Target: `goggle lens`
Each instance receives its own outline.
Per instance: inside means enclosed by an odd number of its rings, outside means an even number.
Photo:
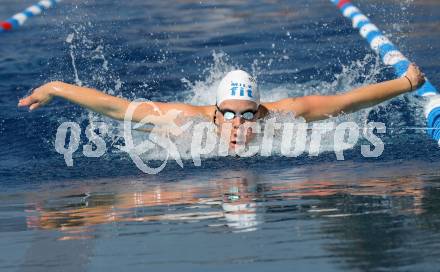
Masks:
[[[235,113],[230,111],[227,111],[223,113],[224,119],[229,121],[234,119],[235,117]]]
[[[229,121],[233,120],[236,116],[236,115],[240,116],[244,119],[248,121],[253,120],[255,115],[253,112],[249,111],[242,114],[237,114],[234,112],[230,111],[226,111],[222,113],[224,114],[223,115],[225,120]]]
[[[242,116],[244,119],[249,121],[253,119],[254,117],[254,113],[252,112],[244,112],[242,115]]]

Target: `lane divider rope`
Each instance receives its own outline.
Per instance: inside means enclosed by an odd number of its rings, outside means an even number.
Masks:
[[[24,24],[27,19],[40,14],[45,10],[46,10],[50,8],[60,2],[62,0],[42,0],[36,4],[29,7],[27,9],[20,13],[18,13],[13,16],[5,21],[0,21],[0,32],[4,32],[12,30],[17,28]]]
[[[358,29],[361,36],[368,41],[369,45],[375,52],[379,54],[385,65],[393,66],[396,75],[400,77],[404,76],[410,64],[410,62],[385,35],[384,36],[377,26],[371,23],[370,19],[361,12],[356,6],[352,4],[350,0],[329,0],[336,5],[344,16],[352,21],[353,28]],[[440,95],[434,86],[427,79],[425,84],[417,90],[417,95],[427,97],[429,101],[425,107],[425,115],[427,119],[427,131],[428,135],[440,144]]]

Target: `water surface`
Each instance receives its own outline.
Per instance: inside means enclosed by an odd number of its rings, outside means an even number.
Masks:
[[[15,107],[18,99],[45,82],[57,80],[89,86],[130,99],[141,98],[162,101],[183,101],[198,104],[212,104],[216,85],[224,74],[234,68],[246,69],[258,78],[264,101],[309,94],[333,94],[366,84],[393,78],[392,71],[382,65],[358,34],[329,1],[127,1],[85,1],[65,1],[38,17],[32,18],[20,30],[1,34],[0,61],[0,269],[6,271],[68,271],[119,270],[200,271],[212,270],[275,271],[296,270],[436,271],[439,257],[439,147],[420,128],[425,126],[423,114],[424,100],[409,94],[352,115],[334,119],[336,123],[353,121],[360,125],[373,121],[385,122],[388,131],[380,137],[385,143],[384,153],[378,158],[364,158],[361,154],[362,139],[353,149],[344,152],[346,160],[338,162],[332,148],[326,148],[317,156],[309,156],[307,152],[296,158],[277,156],[245,158],[215,157],[203,160],[200,167],[185,159],[183,168],[171,160],[159,175],[144,175],[125,153],[115,147],[124,143],[120,136],[120,124],[59,100],[33,114]],[[438,1],[355,1],[358,6],[391,38],[408,57],[417,62],[433,83],[438,86],[440,70],[436,57],[439,50],[438,32],[440,9]],[[104,120],[113,130],[107,137],[107,153],[101,158],[85,158],[80,148],[74,155],[74,167],[67,167],[62,156],[54,148],[56,129],[64,121],[78,122],[83,132],[90,123]],[[7,18],[34,2],[4,0],[0,12],[0,18]],[[81,146],[88,141],[82,134]]]

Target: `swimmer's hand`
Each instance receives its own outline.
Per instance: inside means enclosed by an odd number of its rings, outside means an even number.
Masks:
[[[412,91],[416,90],[417,89],[422,86],[425,82],[425,75],[421,72],[419,68],[416,64],[412,63],[408,68],[408,69],[405,75],[406,75],[411,82],[412,87]]]
[[[46,84],[34,90],[31,95],[28,96],[19,100],[18,107],[28,107],[30,111],[34,110],[47,104],[53,99],[53,82]]]

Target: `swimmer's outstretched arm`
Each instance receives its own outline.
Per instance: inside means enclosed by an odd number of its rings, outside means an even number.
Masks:
[[[51,82],[34,90],[32,94],[20,100],[18,104],[19,107],[28,107],[31,111],[47,104],[55,97],[61,98],[117,120],[124,120],[125,114],[129,106],[132,102],[126,99],[109,95],[94,89],[77,86],[61,82]],[[182,112],[184,116],[209,115],[209,107],[197,106],[179,103],[144,102],[140,102],[133,114],[131,122],[139,122],[147,116],[159,116],[156,120],[161,121],[160,116],[165,114],[170,110],[176,110]]]
[[[314,121],[324,119],[344,113],[350,113],[365,108],[370,107],[397,96],[404,93],[412,91],[424,83],[424,76],[416,65],[411,64],[408,69],[406,75],[408,78],[404,77],[397,79],[358,88],[348,92],[336,95],[326,96],[308,96],[296,98],[290,98],[268,104],[269,108],[293,112],[298,116],[304,117],[308,121]]]

